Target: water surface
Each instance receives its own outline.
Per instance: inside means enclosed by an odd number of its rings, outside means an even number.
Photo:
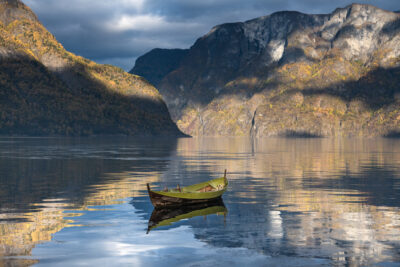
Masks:
[[[70,266],[74,265],[165,266],[310,266],[337,265],[356,266],[361,265],[400,266],[400,139],[317,139],[274,138],[253,140],[246,138],[137,139],[122,137],[105,138],[0,138],[0,265]],[[228,169],[229,187],[223,198],[225,209],[209,210],[204,217],[201,212],[175,222],[148,230],[148,225],[153,209],[146,193],[146,182],[157,188],[191,184],[222,176],[224,169]]]

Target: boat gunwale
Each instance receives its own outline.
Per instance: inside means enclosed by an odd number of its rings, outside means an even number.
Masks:
[[[220,198],[227,189],[228,185],[228,181],[226,177],[226,169],[224,175],[224,176],[200,183],[191,185],[184,187],[180,188],[180,191],[174,189],[174,191],[159,191],[151,190],[150,186],[147,182],[147,188],[150,198],[152,199],[155,197],[152,195],[157,195],[160,197],[164,197],[177,199],[188,200],[210,200]],[[201,192],[195,191],[209,185],[215,188],[222,184],[223,185],[223,189],[212,191]]]

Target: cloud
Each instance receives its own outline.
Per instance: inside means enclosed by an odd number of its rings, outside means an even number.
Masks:
[[[37,15],[46,28],[62,43],[67,50],[102,63],[116,64],[126,70],[132,69],[133,64],[132,60],[155,47],[168,48],[189,48],[195,40],[205,34],[214,26],[221,23],[242,21],[284,10],[295,10],[306,13],[329,13],[338,7],[344,7],[355,0],[339,0],[335,1],[323,0],[246,0],[167,0],[71,0],[67,1],[51,0],[23,0]],[[370,0],[360,2],[375,5],[383,9],[394,10],[400,10],[400,1],[384,0]]]
[[[147,14],[142,15],[124,15],[115,19],[115,20],[110,21],[105,25],[108,30],[118,32],[129,31],[152,32],[160,33],[162,32],[169,31],[169,33],[174,32],[179,32],[183,30],[188,29],[192,30],[200,26],[199,24],[195,23],[180,22],[168,21],[167,18],[159,15]]]
[[[164,18],[160,16],[148,14],[149,15],[133,15],[135,16],[124,15],[114,21],[111,21],[106,24],[106,27],[112,31],[123,31],[132,30],[151,31],[159,28],[163,26],[166,22]]]

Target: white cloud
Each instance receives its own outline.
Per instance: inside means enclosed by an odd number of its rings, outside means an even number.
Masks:
[[[108,1],[110,2],[118,5],[118,2],[121,2],[122,5],[126,7],[133,7],[138,10],[142,10],[143,7],[146,1],[147,0],[122,0],[118,1],[114,0],[112,1]]]
[[[157,29],[161,27],[167,23],[163,17],[149,14],[143,15],[124,15],[120,17],[106,23],[106,25],[109,30],[118,31],[136,30],[141,31],[147,31]]]
[[[118,17],[106,22],[106,28],[111,31],[123,32],[124,31],[154,32],[163,32],[167,30],[171,32],[177,33],[183,30],[197,30],[203,26],[198,23],[194,22],[190,22],[184,21],[180,22],[172,21],[168,21],[166,17],[158,15],[153,14],[149,14],[129,15],[125,14],[120,17]]]

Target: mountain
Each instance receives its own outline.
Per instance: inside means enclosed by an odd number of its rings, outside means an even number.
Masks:
[[[32,11],[19,0],[0,0],[0,134],[35,135],[83,135],[106,134],[147,135],[177,135],[181,134],[171,119],[166,106],[159,92],[143,78],[135,75],[128,74],[119,68],[107,65],[100,65],[66,51],[53,35],[46,30]]]
[[[178,67],[163,78],[158,87],[166,102],[173,118],[183,132],[192,135],[223,136],[236,135],[269,136],[367,136],[398,135],[400,129],[400,14],[383,10],[370,5],[353,4],[343,8],[338,8],[330,14],[313,15],[290,11],[279,12],[244,22],[223,24],[215,27],[208,33],[196,41]]]
[[[163,78],[172,71],[178,68],[183,58],[187,55],[188,49],[162,49],[156,48],[147,53],[136,60],[135,65],[129,73],[145,77],[151,83],[155,86],[158,86],[162,79]]]

